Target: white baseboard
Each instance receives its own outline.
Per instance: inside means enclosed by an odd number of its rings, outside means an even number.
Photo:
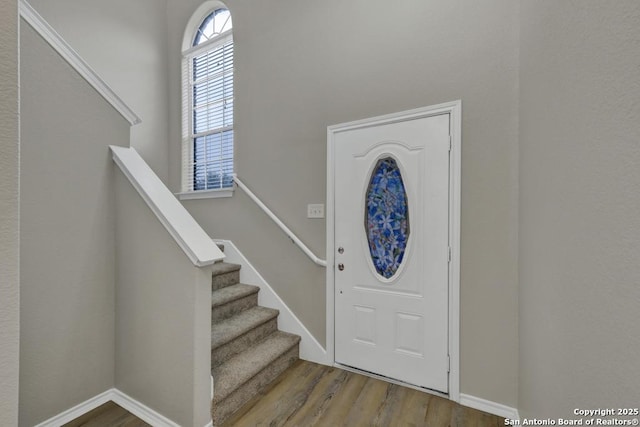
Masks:
[[[300,349],[300,358],[306,360],[325,365],[330,365],[333,363],[328,360],[327,352],[317,341],[304,325],[277,294],[264,278],[260,274],[232,242],[228,240],[214,240],[225,245],[225,252],[226,257],[224,261],[242,265],[240,272],[242,282],[260,287],[260,291],[258,295],[260,305],[270,308],[278,309],[280,312],[278,319],[278,326],[280,330],[301,336]]]
[[[179,425],[152,409],[141,403],[119,390],[112,388],[69,409],[39,424],[34,427],[59,427],[77,418],[110,401],[112,401],[147,423],[155,427],[180,427]],[[208,422],[210,423],[203,427],[212,427],[212,422]]]
[[[113,389],[110,389],[71,408],[35,426],[36,427],[59,427],[73,420],[98,407],[112,400],[112,393]]]
[[[176,423],[174,422],[124,393],[116,389],[112,389],[112,401],[147,423],[155,427],[181,427]]]
[[[517,409],[505,405],[490,401],[477,397],[461,393],[460,396],[460,404],[469,407],[506,418],[514,420],[520,420],[519,414]]]

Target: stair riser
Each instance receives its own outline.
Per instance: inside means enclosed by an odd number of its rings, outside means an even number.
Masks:
[[[257,306],[258,294],[255,293],[219,306],[212,308],[212,323],[215,323],[224,320],[250,308]]]
[[[229,286],[240,283],[240,274],[239,269],[238,271],[234,271],[226,273],[216,275],[212,277],[212,291],[218,290],[223,288]]]
[[[215,395],[212,407],[212,418],[214,426],[219,426],[233,413],[259,393],[266,387],[298,359],[299,351],[299,346],[296,344],[272,363],[220,402],[215,402]]]
[[[212,369],[223,363],[227,360],[261,341],[267,336],[277,330],[277,319],[273,318],[229,342],[213,350],[211,354],[211,359]]]

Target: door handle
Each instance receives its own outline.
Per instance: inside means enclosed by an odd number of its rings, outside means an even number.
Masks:
[[[343,263],[339,263],[338,265],[338,269],[341,271],[345,270],[343,269],[345,268]]]

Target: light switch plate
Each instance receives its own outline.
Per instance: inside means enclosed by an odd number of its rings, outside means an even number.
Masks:
[[[324,204],[308,204],[307,207],[307,217],[310,218],[324,218]]]

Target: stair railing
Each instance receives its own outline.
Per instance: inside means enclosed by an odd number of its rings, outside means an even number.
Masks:
[[[240,188],[261,208],[298,247],[316,264],[323,267],[327,266],[326,260],[324,260],[316,256],[293,232],[269,209],[238,177],[235,173],[234,176],[234,183]]]
[[[66,41],[60,36],[26,0],[20,0],[18,4],[20,15],[43,39],[47,41],[54,50],[72,67],[109,103],[132,125],[141,124],[141,120],[136,114]]]

